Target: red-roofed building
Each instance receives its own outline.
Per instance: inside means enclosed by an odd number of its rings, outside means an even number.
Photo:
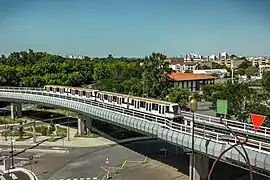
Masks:
[[[182,88],[186,88],[190,90],[189,91],[193,92],[200,91],[204,85],[210,84],[214,84],[215,82],[216,77],[203,74],[184,73],[171,73],[169,76],[169,77],[174,83],[174,87]]]

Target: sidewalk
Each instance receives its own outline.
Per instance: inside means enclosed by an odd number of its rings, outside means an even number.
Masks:
[[[85,138],[75,137],[69,141],[66,138],[58,140],[55,142],[45,142],[39,145],[37,148],[44,146],[51,147],[95,147],[111,145],[117,144],[114,142],[109,140],[102,137],[94,138]],[[14,145],[16,148],[22,146],[33,146],[36,144],[34,143],[33,142],[33,138],[31,138],[24,141],[16,141],[15,140]],[[0,147],[3,146],[1,147],[6,146],[4,147],[10,146],[10,137],[8,137],[8,142],[7,140],[6,142],[4,137],[0,137]],[[37,136],[36,141],[38,142],[37,143],[43,140],[50,138],[51,137],[41,136]],[[14,139],[19,138],[17,137],[13,138]]]

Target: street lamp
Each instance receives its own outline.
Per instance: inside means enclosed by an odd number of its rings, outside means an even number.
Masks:
[[[13,126],[10,126],[11,136],[11,158],[12,162],[11,165],[11,169],[15,168],[14,167],[14,163],[13,152],[14,154],[13,149],[13,141],[12,136]]]
[[[69,142],[70,140],[70,117],[72,116],[68,116],[68,133],[67,131],[68,135],[67,133],[68,139]]]
[[[197,109],[197,100],[193,98],[190,102],[190,105],[193,116],[192,114],[192,147],[191,162],[191,180],[193,180],[194,164],[194,123],[195,113]]]

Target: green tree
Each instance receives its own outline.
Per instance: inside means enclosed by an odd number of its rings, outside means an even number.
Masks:
[[[185,73],[192,73],[193,71],[188,69],[183,72]]]
[[[20,125],[21,127],[19,129],[19,139],[23,139],[23,135],[24,133],[22,124],[23,125],[22,121],[21,123],[20,121]]]
[[[212,108],[216,110],[216,103],[217,99],[224,99],[228,101],[228,117],[234,118],[238,120],[238,121],[247,122],[248,116],[249,118],[249,113],[257,113],[263,115],[270,115],[269,113],[269,109],[266,105],[267,98],[266,100],[265,98],[266,96],[258,93],[253,89],[249,88],[249,85],[245,83],[239,83],[235,82],[234,84],[229,83],[222,89],[214,91],[209,99],[212,104]]]
[[[255,76],[259,75],[259,69],[255,67],[251,66],[252,67],[248,67],[246,70],[246,75],[249,76]]]
[[[169,102],[179,103],[182,109],[189,101],[189,99],[191,95],[188,89],[173,88],[169,93],[167,97],[166,96],[166,100],[171,101]]]
[[[252,66],[252,62],[247,60],[245,60],[240,64],[239,64],[238,68],[241,68],[246,69]]]
[[[263,73],[262,82],[263,87],[269,92],[270,92],[270,71],[267,71]]]
[[[53,134],[56,130],[55,125],[53,122],[51,122],[49,127],[48,134],[51,135],[51,139],[53,139]]]
[[[165,97],[168,93],[169,89],[171,86],[168,75],[172,70],[169,66],[168,62],[164,60],[168,59],[166,57],[166,56],[160,53],[152,53],[150,56],[146,57],[144,62],[143,63],[143,71],[142,75],[143,85],[143,91],[146,96],[155,98],[158,97]]]

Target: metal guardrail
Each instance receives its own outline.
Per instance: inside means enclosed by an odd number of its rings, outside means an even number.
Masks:
[[[107,109],[111,111],[125,114],[136,117],[159,124],[166,128],[183,133],[190,135],[192,130],[189,125],[181,124],[172,121],[168,119],[134,110],[128,109],[121,107],[96,101],[91,100],[87,98],[82,97],[75,95],[69,95],[53,93],[45,91],[41,88],[35,88],[27,89],[29,88],[7,87],[0,87],[0,92],[8,92],[19,93],[32,94],[52,97],[70,100],[88,104],[94,106]],[[228,141],[234,143],[237,141],[235,137],[229,134],[220,133],[200,128],[195,128],[194,135],[198,137],[202,137],[206,139],[220,143],[228,143]],[[268,143],[252,139],[249,139],[248,143],[247,143],[246,147],[253,150],[270,154],[270,143]],[[195,114],[195,122],[204,122],[206,127],[211,128],[210,124],[211,125],[221,126],[224,128],[221,124],[219,118],[203,115]],[[241,129],[238,127],[244,126],[249,127],[248,124],[233,121],[225,119],[224,122],[228,125],[233,128]],[[183,112],[185,118],[189,118],[192,114],[188,112]],[[266,139],[269,135],[269,130],[264,126],[266,136],[265,137]],[[16,98],[15,94],[9,98]],[[244,139],[244,136],[239,139]]]

